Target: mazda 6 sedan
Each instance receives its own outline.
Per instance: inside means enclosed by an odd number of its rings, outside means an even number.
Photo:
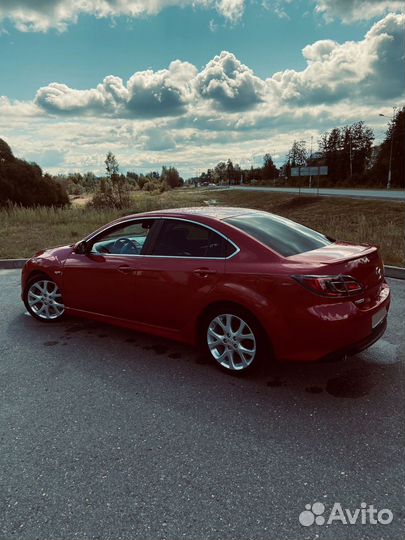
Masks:
[[[28,311],[34,318],[47,323],[58,321],[66,315],[83,317],[204,347],[207,355],[219,366],[228,372],[243,373],[265,360],[276,359],[283,361],[312,361],[353,354],[368,347],[381,337],[385,331],[391,293],[384,277],[381,258],[377,247],[338,242],[320,233],[282,217],[262,211],[225,207],[206,207],[158,211],[123,217],[101,228],[75,244],[39,252],[25,264],[22,273],[22,297]]]

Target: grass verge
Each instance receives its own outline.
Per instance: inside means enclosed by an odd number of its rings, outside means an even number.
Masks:
[[[125,211],[99,211],[75,205],[67,209],[35,209],[13,208],[0,210],[0,258],[25,258],[42,248],[75,242],[105,223],[126,214],[164,208],[203,205],[210,200],[222,205],[261,209],[269,211],[297,221],[340,240],[357,243],[370,243],[380,245],[385,264],[405,266],[404,233],[405,204],[399,202],[360,200],[345,198],[335,198],[289,195],[276,193],[232,191],[208,191],[189,189],[191,190],[175,190],[161,194],[135,193],[133,199],[133,206]]]

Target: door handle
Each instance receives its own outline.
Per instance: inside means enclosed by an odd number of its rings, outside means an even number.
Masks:
[[[200,277],[206,277],[209,275],[215,274],[217,273],[216,270],[214,270],[207,268],[200,268],[193,270],[193,274],[194,274]]]
[[[123,265],[117,268],[118,271],[125,274],[129,274],[133,272],[134,270],[131,266]]]

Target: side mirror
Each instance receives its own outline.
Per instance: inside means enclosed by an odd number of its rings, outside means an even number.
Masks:
[[[85,255],[85,254],[89,253],[90,249],[90,247],[85,241],[81,241],[77,243],[76,243],[73,249],[74,253],[79,254]]]

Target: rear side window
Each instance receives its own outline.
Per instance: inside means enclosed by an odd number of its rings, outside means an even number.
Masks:
[[[227,250],[227,244],[235,250],[224,238],[210,229],[190,222],[177,220],[165,220],[159,234],[155,245],[153,249],[152,255],[209,258],[224,258]]]
[[[267,214],[247,214],[226,219],[224,221],[238,228],[253,237],[284,257],[290,256],[320,248],[333,243],[333,241],[324,235],[309,228],[279,216]]]

